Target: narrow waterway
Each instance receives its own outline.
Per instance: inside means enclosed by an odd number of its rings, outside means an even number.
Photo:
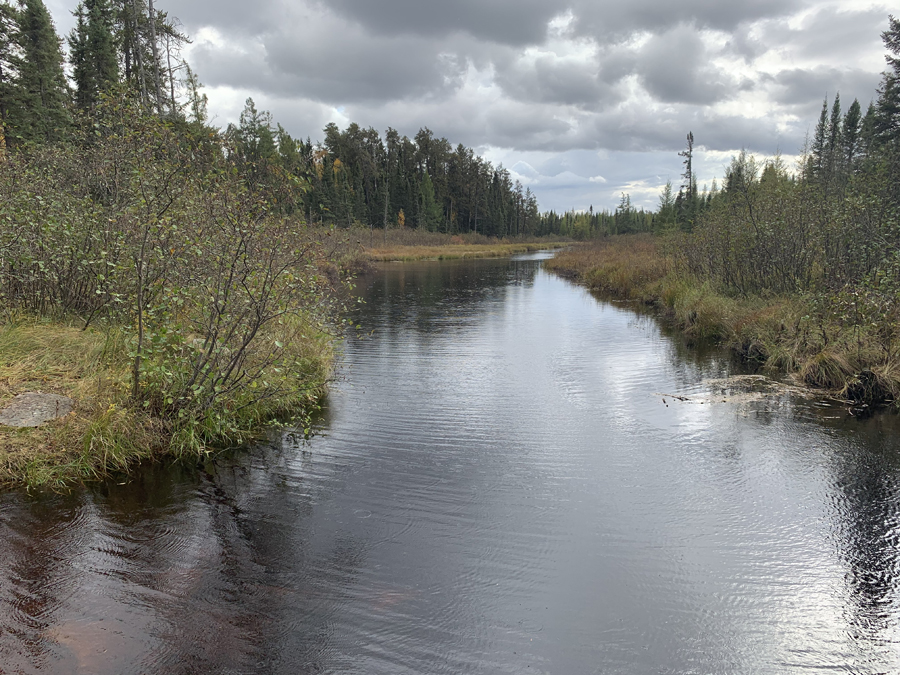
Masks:
[[[148,674],[237,673],[481,674],[512,673],[880,673],[900,671],[900,429],[893,414],[858,422],[840,408],[742,377],[726,354],[688,348],[651,318],[594,298],[581,288],[541,270],[540,255],[513,259],[388,265],[361,282],[360,331],[346,340],[344,366],[312,439],[277,432],[269,443],[194,467],[163,467],[64,496],[0,494],[0,673]]]

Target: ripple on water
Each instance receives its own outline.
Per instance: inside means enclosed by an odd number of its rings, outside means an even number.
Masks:
[[[650,319],[604,303],[523,261],[397,266],[372,278],[367,302],[356,319],[372,336],[345,344],[346,375],[323,412],[320,435],[306,441],[288,430],[273,434],[271,444],[209,462],[201,474],[166,468],[123,486],[109,486],[43,501],[7,496],[0,508],[0,668],[18,672],[464,673],[581,672],[892,672],[900,668],[897,599],[900,557],[900,465],[896,436],[886,418],[861,425],[835,410],[749,378],[728,378],[726,357],[683,350]]]

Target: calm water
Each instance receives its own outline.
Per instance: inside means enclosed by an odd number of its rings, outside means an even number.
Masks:
[[[252,450],[194,468],[160,468],[122,485],[114,482],[66,496],[0,495],[0,673],[385,673],[875,673],[900,671],[900,436],[893,415],[858,422],[839,408],[781,393],[750,395],[731,379],[735,366],[720,354],[690,351],[648,317],[597,300],[579,288],[543,272],[535,258],[390,266],[361,283],[367,302],[358,312],[363,334],[347,340],[344,370],[321,421],[321,434],[306,443],[287,432]]]

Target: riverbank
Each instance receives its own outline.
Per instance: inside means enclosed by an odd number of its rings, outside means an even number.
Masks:
[[[846,315],[838,315],[817,296],[729,296],[679,267],[674,243],[648,235],[625,235],[575,247],[559,254],[545,264],[545,268],[582,283],[592,290],[655,307],[690,338],[714,340],[773,373],[787,373],[808,386],[823,389],[831,395],[862,405],[894,404],[900,397],[900,361],[894,334],[885,334],[876,327],[850,323]]]
[[[440,260],[501,257],[547,249],[562,248],[571,244],[568,239],[557,237],[532,237],[498,238],[470,233],[455,235],[404,228],[397,228],[384,231],[359,230],[356,238],[364,248],[361,257],[364,261],[375,262],[425,260]]]
[[[131,362],[128,349],[135,337],[121,328],[100,330],[44,320],[20,319],[0,326],[0,410],[21,393],[34,392],[64,396],[75,402],[72,412],[34,428],[19,428],[0,425],[0,484],[56,489],[78,482],[123,473],[144,460],[171,460],[203,457],[212,448],[244,443],[258,436],[265,425],[280,416],[300,416],[301,420],[322,394],[331,375],[333,352],[330,337],[310,330],[305,338],[293,342],[289,349],[291,358],[301,363],[304,375],[281,387],[269,382],[273,395],[248,404],[237,394],[226,398],[203,418],[188,424],[175,410],[135,405],[131,393]],[[218,415],[227,414],[227,425]]]

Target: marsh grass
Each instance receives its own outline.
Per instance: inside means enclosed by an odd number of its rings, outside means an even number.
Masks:
[[[0,482],[23,482],[33,487],[43,486],[58,487],[73,480],[97,477],[111,471],[127,469],[133,462],[150,455],[161,447],[162,440],[147,417],[128,410],[126,405],[128,374],[121,331],[81,330],[75,326],[20,317],[0,327],[0,407],[17,395],[29,391],[60,394],[72,398],[76,404],[70,414],[39,427],[19,429],[0,426]]]
[[[625,235],[574,247],[561,252],[545,264],[546,268],[575,279],[596,291],[658,307],[674,324],[692,338],[716,341],[771,372],[793,374],[804,383],[859,402],[876,403],[900,400],[900,351],[895,334],[860,325],[849,325],[817,306],[812,296],[732,295],[721,292],[711,281],[702,281],[678,265],[665,240],[646,235]]]
[[[474,233],[455,235],[408,228],[397,228],[384,231],[358,230],[357,240],[364,248],[364,257],[372,261],[407,261],[433,259],[454,259],[499,257],[551,248],[561,248],[571,243],[559,237],[533,237],[510,239],[498,239]]]

